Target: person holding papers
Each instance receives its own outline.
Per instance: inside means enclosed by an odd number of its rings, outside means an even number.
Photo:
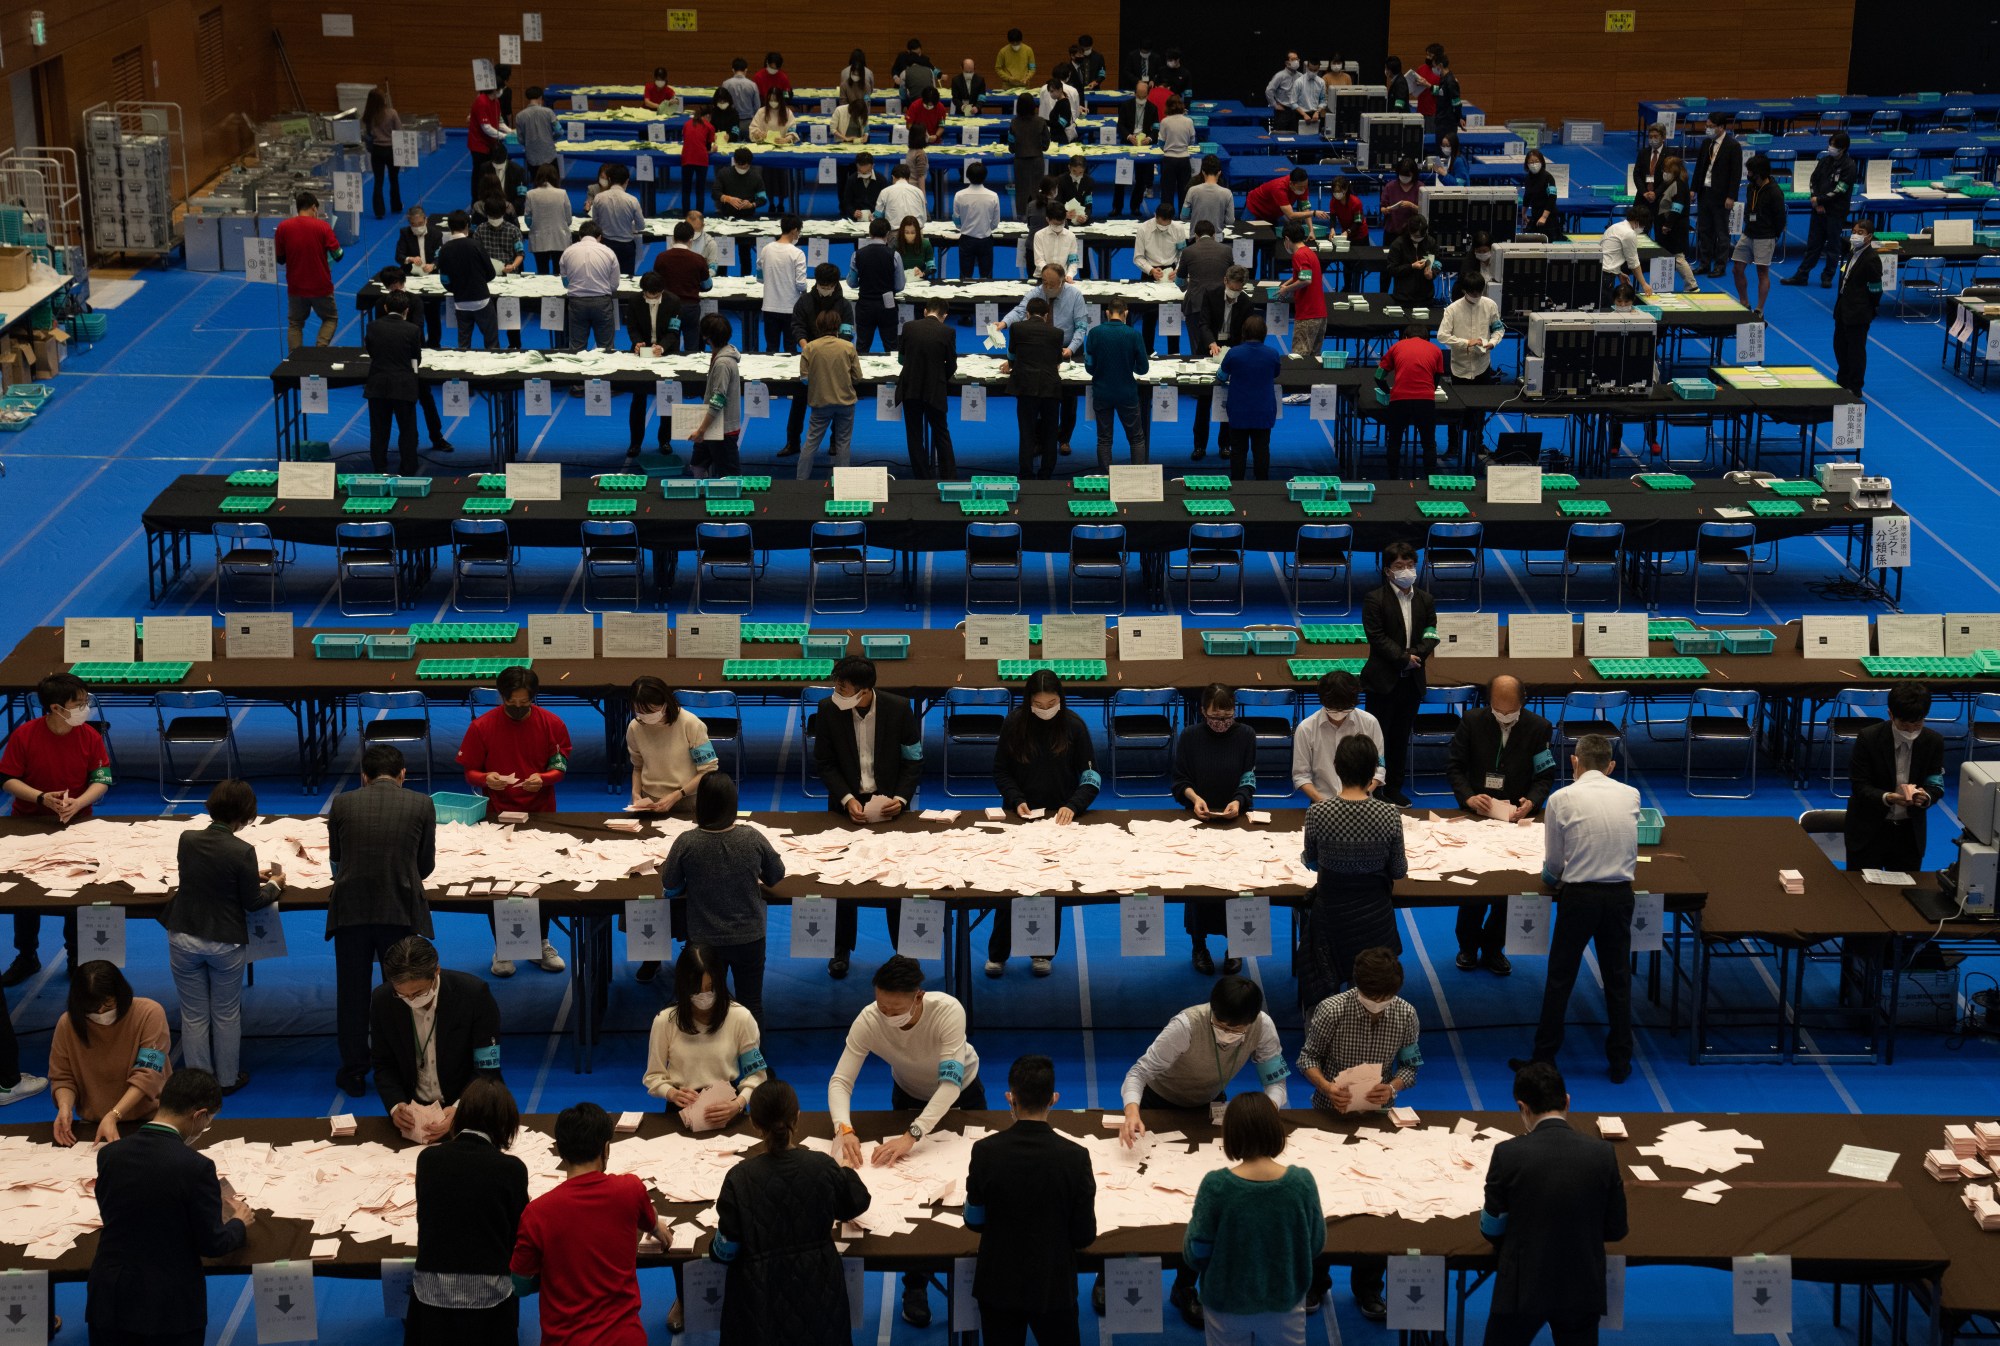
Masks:
[[[1301,721],[1293,736],[1292,782],[1313,804],[1337,796],[1343,789],[1335,765],[1336,752],[1346,739],[1363,736],[1373,745],[1379,762],[1382,751],[1382,728],[1374,716],[1359,708],[1362,687],[1356,676],[1341,669],[1322,674],[1317,689],[1321,709]],[[1378,765],[1374,783],[1379,785],[1383,775]]]
[[[1235,692],[1221,683],[1206,686],[1200,696],[1201,724],[1183,727],[1175,738],[1172,791],[1175,798],[1203,821],[1231,823],[1240,821],[1252,806],[1255,791],[1257,743],[1254,729],[1238,720]],[[1225,934],[1225,908],[1218,902],[1184,902],[1184,926],[1192,940],[1193,968],[1202,975],[1214,975],[1216,969],[1206,943],[1207,936]],[[1236,975],[1242,968],[1242,959],[1228,956],[1222,968],[1224,975]]]
[[[107,793],[113,778],[103,735],[91,724],[92,700],[86,685],[71,673],[55,673],[42,678],[35,688],[41,716],[25,721],[8,736],[4,750],[0,750],[0,786],[12,797],[11,816],[53,821],[58,827],[91,819],[94,804]],[[40,915],[19,913],[13,917],[16,957],[0,977],[0,986],[12,987],[25,981],[40,969],[39,948]],[[73,967],[75,952],[75,918],[73,912],[63,918],[64,944]]]
[[[626,728],[625,743],[632,770],[630,811],[658,813],[674,812],[689,801],[700,778],[717,770],[720,765],[705,722],[681,706],[673,691],[658,677],[643,675],[632,682],[628,693],[633,715]]]
[[[678,353],[682,340],[682,304],[669,292],[666,277],[656,268],[642,274],[638,292],[625,298],[623,324],[633,353],[642,357],[657,357]],[[636,464],[642,452],[651,390],[643,383],[634,383],[629,398],[627,465]],[[672,398],[663,406],[656,407],[656,446],[664,453],[671,447]],[[686,333],[692,347],[693,332]]]
[[[378,473],[387,473],[390,433],[395,430],[398,452],[397,471],[404,476],[414,476],[422,469],[418,451],[417,410],[423,391],[418,372],[423,353],[423,334],[414,317],[415,302],[407,293],[384,294],[363,339],[368,365],[363,395],[368,407],[371,468]]]
[[[727,1267],[720,1339],[724,1346],[851,1346],[849,1288],[832,1232],[840,1222],[857,1218],[869,1208],[872,1197],[854,1170],[794,1143],[799,1108],[795,1090],[782,1080],[766,1080],[756,1088],[749,1105],[751,1126],[765,1145],[727,1171],[716,1205],[718,1225],[709,1256]]]
[[[878,690],[876,665],[865,657],[849,656],[837,663],[832,676],[832,694],[813,715],[814,759],[831,810],[858,826],[893,821],[914,801],[923,773],[923,721],[904,695]],[[836,903],[835,953],[827,968],[834,979],[845,978],[857,936],[857,908],[851,903]],[[899,936],[900,902],[889,903],[887,921],[893,944]]]
[[[152,999],[136,997],[122,972],[110,962],[99,960],[81,963],[72,975],[65,1013],[58,1019],[51,1042],[49,1083],[56,1108],[53,1138],[63,1148],[82,1140],[109,1143],[119,1140],[121,1122],[144,1122],[154,1115],[163,1084],[171,1076],[169,1027],[162,1005]]]
[[[246,913],[269,908],[285,886],[280,865],[260,866],[255,849],[236,835],[257,816],[255,790],[241,779],[219,781],[207,798],[208,826],[183,830],[177,842],[178,889],[161,921],[168,933],[169,960],[180,1005],[183,1058],[188,1067],[219,1073],[225,1095],[242,1088],[250,1077],[240,1071],[240,1005],[249,934]]]
[[[1101,776],[1094,770],[1094,752],[1088,727],[1065,703],[1061,682],[1053,672],[1043,668],[1031,674],[1025,685],[1022,702],[1010,710],[1002,725],[992,775],[1006,813],[1024,821],[1050,815],[1058,825],[1069,825],[1089,809],[1101,786]],[[988,977],[1000,977],[1012,950],[1012,923],[1004,909],[996,913],[984,971]],[[1037,978],[1051,975],[1052,956],[1033,955],[1030,969]],[[1062,922],[1054,922],[1055,947],[1060,948]]]
[[[977,1112],[987,1107],[977,1052],[967,1040],[963,1005],[947,994],[925,992],[921,964],[899,954],[884,962],[872,979],[874,1002],[854,1018],[841,1056],[828,1085],[828,1108],[835,1132],[834,1157],[846,1167],[859,1169],[864,1159],[851,1119],[851,1098],[862,1067],[871,1054],[885,1060],[892,1074],[891,1107],[896,1110],[922,1109],[905,1132],[878,1143],[867,1159],[873,1167],[892,1165],[930,1134],[954,1107]],[[926,1273],[905,1274],[901,1315],[911,1326],[926,1328],[931,1320]]]
[[[1448,749],[1447,774],[1459,807],[1474,815],[1511,822],[1523,822],[1544,806],[1554,783],[1556,762],[1551,748],[1553,730],[1549,721],[1524,709],[1524,695],[1519,679],[1503,674],[1489,684],[1487,708],[1470,710],[1462,716]],[[1505,903],[1461,905],[1457,921],[1457,968],[1469,972],[1483,965],[1501,977],[1511,973],[1511,965],[1503,951]]]
[[[445,1134],[459,1098],[474,1077],[500,1077],[500,1012],[488,986],[473,974],[441,969],[435,945],[419,935],[399,940],[383,957],[383,982],[374,989],[370,1005],[371,1046],[377,1093],[394,1124],[408,1135],[417,1122],[416,1106],[431,1105],[443,1110],[444,1122],[423,1139],[436,1140]]]
[[[476,717],[469,726],[456,758],[470,787],[486,797],[489,822],[508,812],[545,813],[557,810],[556,787],[567,773],[571,744],[567,727],[560,718],[534,704],[540,678],[529,666],[513,665],[501,670],[494,688],[502,704]],[[536,965],[548,972],[562,972],[566,964],[548,940],[549,916],[545,910],[541,918],[543,952]],[[490,970],[497,977],[513,976],[514,962],[495,957]]]
[[[668,1102],[670,1112],[695,1106],[705,1091],[716,1090],[718,1096],[704,1103],[701,1115],[704,1130],[725,1126],[747,1107],[753,1090],[768,1077],[757,1019],[748,1007],[732,998],[724,974],[730,966],[706,946],[692,942],[683,947],[675,967],[675,1003],[662,1010],[652,1023],[644,1081],[648,1094]],[[734,1098],[719,1097],[722,1085],[735,1089]]]
[[[1304,1343],[1305,1299],[1327,1234],[1316,1179],[1309,1169],[1277,1163],[1285,1143],[1285,1125],[1269,1098],[1248,1092],[1230,1101],[1222,1123],[1223,1148],[1234,1167],[1212,1171],[1202,1180],[1184,1236],[1183,1263],[1200,1278],[1200,1296],[1191,1315],[1183,1306],[1183,1319],[1197,1326],[1206,1318],[1208,1342]]]
[[[716,771],[703,776],[696,789],[695,828],[676,837],[660,870],[664,898],[686,898],[688,939],[707,948],[716,972],[729,971],[735,994],[754,1018],[761,1018],[766,942],[767,908],[763,890],[785,878],[785,865],[762,831],[739,824],[737,785],[727,773]]]
[[[1315,1005],[1352,979],[1351,968],[1359,951],[1378,946],[1400,951],[1391,886],[1407,874],[1401,816],[1396,806],[1372,793],[1379,764],[1374,740],[1357,735],[1342,740],[1333,757],[1341,788],[1337,796],[1320,800],[1307,811],[1303,832],[1303,862],[1318,875],[1298,973],[1302,1005]]]
[[[1844,824],[1847,866],[1850,871],[1869,869],[1915,872],[1924,866],[1929,808],[1943,800],[1944,739],[1925,723],[1932,704],[1932,693],[1920,683],[1906,682],[1893,685],[1888,696],[1888,720],[1871,723],[1856,736],[1850,759],[1849,774],[1851,789]]]
[[[518,1341],[520,1302],[507,1267],[529,1197],[525,1162],[509,1153],[519,1130],[519,1111],[507,1086],[497,1078],[478,1077],[468,1083],[452,1116],[449,1139],[421,1150],[416,1160],[417,1254],[405,1321],[404,1346],[448,1342],[463,1346],[509,1346]]]

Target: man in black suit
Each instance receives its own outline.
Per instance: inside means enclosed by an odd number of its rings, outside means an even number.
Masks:
[[[1648,128],[1637,150],[1632,172],[1634,203],[1659,214],[1659,193],[1663,176],[1663,166],[1667,157],[1664,127],[1655,125]]]
[[[679,352],[685,337],[691,350],[693,333],[682,333],[683,309],[679,300],[668,292],[665,274],[650,269],[640,277],[640,291],[625,300],[624,323],[634,353],[644,356],[663,356]],[[627,460],[637,459],[643,444],[649,389],[641,383],[632,391],[629,415]],[[671,445],[672,406],[661,406],[657,412],[656,445],[664,453]]]
[[[1859,397],[1862,393],[1866,365],[1869,328],[1880,306],[1883,278],[1883,264],[1873,245],[1875,226],[1865,218],[1854,220],[1849,243],[1850,255],[1842,274],[1834,309],[1833,344],[1837,367],[1836,383]]]
[[[1698,207],[1698,257],[1709,277],[1722,277],[1730,251],[1729,238],[1730,215],[1742,182],[1744,160],[1742,146],[1731,132],[1732,115],[1718,110],[1709,114],[1707,136],[1698,152],[1694,178]]]
[[[429,796],[403,788],[407,770],[401,752],[389,744],[369,746],[362,759],[363,786],[335,797],[328,810],[329,860],[335,874],[327,912],[326,938],[334,941],[337,1034],[341,1064],[335,1083],[352,1097],[364,1093],[369,1063],[368,1021],[372,963],[400,940],[414,933],[430,937],[434,931],[422,884],[435,866],[435,809]]]
[[[872,660],[849,655],[833,668],[831,697],[814,713],[814,759],[832,811],[859,825],[893,821],[913,803],[923,775],[923,724],[907,697],[877,690],[877,672]],[[836,918],[836,953],[827,966],[830,976],[844,978],[857,937],[856,909],[852,903],[838,903]],[[893,945],[900,938],[900,903],[891,901],[887,908],[887,922]]]
[[[1924,724],[1932,703],[1932,693],[1921,684],[1905,682],[1891,687],[1888,700],[1889,720],[1864,727],[1854,741],[1849,766],[1851,793],[1845,815],[1846,858],[1848,870],[1916,871],[1924,865],[1928,808],[1943,800],[1944,739]]]
[[[411,319],[412,298],[400,293],[383,296],[376,318],[367,328],[363,345],[370,364],[363,392],[369,412],[371,466],[376,474],[388,472],[388,443],[392,424],[398,436],[398,472],[408,477],[420,471],[416,417],[420,386],[417,368],[423,354],[422,332]]]
[[[207,1285],[201,1259],[223,1256],[242,1247],[254,1214],[232,1190],[225,1196],[213,1161],[190,1146],[210,1126],[223,1105],[220,1085],[210,1073],[189,1067],[175,1072],[163,1084],[156,1115],[140,1129],[98,1151],[95,1195],[103,1225],[89,1272],[86,1317],[92,1346],[203,1346],[207,1322]]]
[[[1138,136],[1146,136],[1150,144],[1158,139],[1159,112],[1150,100],[1151,83],[1142,79],[1131,87],[1132,99],[1119,105],[1116,115],[1118,140],[1121,145],[1136,145]],[[1146,197],[1153,183],[1153,162],[1149,157],[1135,161],[1131,189],[1135,215],[1143,216]],[[1124,217],[1127,185],[1114,181],[1111,212],[1114,219]]]
[[[436,1104],[445,1110],[445,1121],[429,1139],[437,1139],[448,1131],[451,1113],[469,1081],[477,1077],[500,1078],[500,1013],[487,983],[472,974],[441,969],[436,949],[426,938],[411,936],[399,941],[382,956],[384,982],[374,988],[369,1009],[372,1059],[378,1096],[399,1129],[407,1130],[413,1123],[412,1104]]]
[[[1545,804],[1555,779],[1556,763],[1551,749],[1552,727],[1548,720],[1524,709],[1524,696],[1519,680],[1503,674],[1489,684],[1487,708],[1470,710],[1462,717],[1448,750],[1448,777],[1459,807],[1473,814],[1516,822],[1530,817]],[[1502,977],[1511,973],[1511,964],[1503,952],[1505,903],[1461,905],[1456,926],[1458,945],[1456,967],[1469,972],[1482,965]]]
[[[1019,476],[1047,480],[1052,477],[1057,459],[1057,438],[1063,395],[1060,371],[1064,347],[1063,334],[1051,323],[1049,300],[1038,294],[1028,300],[1025,319],[1006,328],[1008,355],[1001,372],[1010,377],[1010,388],[1016,404],[1019,439]]]
[[[898,397],[904,419],[911,474],[918,479],[956,480],[956,468],[948,417],[951,383],[956,373],[957,350],[956,334],[947,321],[949,303],[941,296],[925,300],[923,316],[904,326],[897,341],[901,370],[898,381]]]
[[[1142,36],[1135,47],[1127,55],[1121,71],[1123,87],[1134,90],[1139,80],[1154,80],[1165,67],[1160,55],[1154,51],[1150,37]]]
[[[1483,1235],[1498,1246],[1498,1269],[1484,1346],[1528,1346],[1546,1323],[1555,1346],[1597,1346],[1599,1321],[1606,1309],[1604,1244],[1620,1242],[1628,1233],[1626,1202],[1616,1151],[1609,1142],[1577,1133],[1567,1121],[1569,1098],[1562,1075],[1551,1062],[1530,1062],[1515,1075],[1514,1093],[1527,1133],[1497,1144],[1490,1155],[1480,1227]]]
[[[411,274],[432,274],[436,268],[436,258],[446,239],[442,221],[431,219],[421,205],[414,205],[407,211],[405,227],[400,230],[394,255],[398,264]]]
[[[1038,1346],[1075,1346],[1079,1341],[1076,1253],[1095,1239],[1094,1174],[1087,1150],[1052,1129],[1046,1119],[1057,1100],[1053,1062],[1045,1055],[1019,1057],[1010,1067],[1006,1097],[1013,1116],[1012,1126],[974,1143],[968,1165],[965,1224],[981,1235],[973,1290],[986,1346],[1023,1346],[1031,1329]]]
[[[950,85],[949,94],[954,116],[977,116],[982,101],[988,90],[987,83],[977,70],[975,61],[971,58],[964,58],[960,72],[954,76]]]
[[[446,438],[432,386],[420,380],[418,386],[418,407],[423,415],[432,453],[449,454],[455,450]],[[437,348],[441,346],[443,304],[429,305],[412,295],[410,321],[420,323],[424,334],[423,344],[427,348]],[[375,282],[387,295],[406,294],[407,273],[403,267],[392,265],[383,267],[376,275]]]
[[[1191,351],[1196,356],[1219,357],[1230,347],[1243,341],[1244,323],[1261,309],[1249,288],[1250,272],[1247,267],[1231,265],[1226,272],[1223,286],[1209,288],[1185,301],[1188,308],[1198,311],[1200,319],[1188,318],[1190,328],[1203,334],[1208,343],[1207,348]],[[1211,425],[1211,397],[1196,396],[1191,459],[1199,461],[1206,457]],[[1230,441],[1226,432],[1223,437],[1224,457],[1230,454]]]
[[[1366,708],[1383,726],[1385,780],[1380,796],[1403,808],[1411,804],[1404,790],[1409,738],[1427,687],[1426,666],[1438,643],[1434,602],[1428,593],[1416,588],[1417,551],[1409,542],[1396,541],[1382,551],[1384,583],[1366,595],[1363,602],[1363,624],[1370,651],[1360,677],[1367,695]]]

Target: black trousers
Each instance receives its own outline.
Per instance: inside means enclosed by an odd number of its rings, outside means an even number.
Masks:
[[[18,913],[13,917],[14,941],[17,955],[38,959],[39,937],[42,917],[34,913]],[[72,911],[61,918],[65,951],[69,965],[73,969],[75,963],[76,927],[76,914]]]
[[[1600,1316],[1593,1315],[1551,1320],[1538,1314],[1489,1314],[1483,1346],[1530,1346],[1545,1324],[1549,1329],[1553,1346],[1598,1346]]]
[[[1496,903],[1483,906],[1478,904],[1462,905],[1459,909],[1455,927],[1459,953],[1475,957],[1484,957],[1502,952],[1504,943],[1505,903]]]
[[[1917,843],[1915,830],[1908,819],[1894,820],[1885,819],[1880,825],[1873,840],[1866,843],[1850,843],[1847,849],[1846,866],[1849,872],[1873,869],[1913,872],[1922,869],[1924,860],[1923,847]]]
[[[876,333],[880,334],[883,353],[895,351],[899,328],[898,312],[893,305],[884,305],[878,300],[862,300],[855,303],[855,345],[858,353],[867,354]]]
[[[1436,435],[1437,415],[1434,401],[1428,398],[1416,399],[1391,400],[1386,407],[1384,437],[1387,447],[1388,476],[1393,479],[1402,478],[1403,443],[1407,431],[1421,438],[1423,472],[1427,474],[1436,470]],[[1414,448],[1411,457],[1411,477],[1417,476]]]
[[[1807,277],[1816,260],[1824,259],[1823,277],[1830,280],[1839,267],[1846,244],[1847,216],[1845,211],[1829,211],[1808,213],[1808,235],[1803,253],[1794,272],[1797,277]]]
[[[1223,430],[1225,448],[1233,444],[1235,451],[1230,461],[1229,474],[1232,480],[1242,480],[1250,474],[1251,460],[1254,456],[1254,478],[1259,481],[1268,480],[1270,475],[1270,457],[1271,429],[1235,429],[1225,426]]]
[[[1393,794],[1401,791],[1406,775],[1409,738],[1424,695],[1424,683],[1413,677],[1400,677],[1388,692],[1369,691],[1366,696],[1366,709],[1380,721],[1384,740],[1385,792]]]
[[[1154,167],[1151,161],[1135,162],[1133,180],[1130,189],[1134,216],[1140,218],[1146,217],[1145,201],[1147,192],[1151,189],[1154,176]],[[1127,190],[1127,185],[1114,183],[1112,190],[1112,215],[1116,217],[1124,214]]]
[[[992,237],[976,239],[961,236],[958,246],[960,257],[960,280],[978,278],[992,279],[995,247]]]
[[[346,926],[333,932],[335,962],[337,1039],[343,1073],[365,1073],[370,1063],[368,1016],[377,960],[399,940],[413,933],[409,926],[387,925]]]
[[[1019,476],[1046,480],[1053,476],[1057,459],[1057,438],[1060,413],[1060,399],[1056,397],[1017,396],[1015,400],[1019,433]]]
[[[20,1082],[21,1075],[17,1038],[5,1000],[4,992],[0,992],[0,1090],[10,1089]]]
[[[1728,260],[1731,250],[1729,235],[1730,201],[1712,198],[1705,192],[1698,203],[1697,235],[1698,257],[1703,266],[1720,265]]]
[[[1836,363],[1836,382],[1843,388],[1858,396],[1862,394],[1867,358],[1869,323],[1844,322],[1836,317],[1833,330],[1833,345]]]
[[[1564,884],[1557,895],[1545,989],[1533,1051],[1534,1059],[1553,1061],[1559,1053],[1565,1034],[1564,1019],[1586,944],[1594,944],[1604,983],[1608,1022],[1606,1052],[1608,1062],[1614,1066],[1629,1064],[1633,1049],[1631,1021],[1630,926],[1635,902],[1630,883]]]
[[[650,391],[642,386],[630,394],[628,451],[636,454],[643,444]],[[655,442],[661,450],[667,449],[671,442],[671,408],[665,408],[659,416]]]
[[[684,215],[688,210],[706,209],[706,195],[709,170],[707,165],[694,165],[683,163],[680,171],[682,191],[681,207]]]
[[[1039,1312],[1030,1312],[1000,1308],[983,1302],[979,1303],[980,1335],[984,1346],[1024,1346],[1031,1331],[1037,1346],[1080,1346],[1080,1332],[1077,1302],[1073,1299],[1064,1305]]]
[[[370,453],[373,470],[379,474],[388,472],[388,446],[392,422],[397,434],[398,456],[398,473],[407,476],[414,475],[420,470],[415,401],[375,399],[368,402],[370,433]]]
[[[1124,427],[1132,464],[1143,464],[1147,462],[1148,435],[1141,407],[1136,403],[1130,406],[1098,404],[1096,408],[1096,447],[1098,468],[1100,472],[1108,471],[1113,461],[1113,420]]]
[[[1183,903],[1184,929],[1197,943],[1210,935],[1221,936],[1226,934],[1226,906],[1221,902],[1198,902],[1191,901]]]
[[[373,175],[372,209],[375,219],[383,219],[385,212],[384,194],[387,187],[389,209],[399,213],[403,210],[400,192],[399,171],[394,162],[393,147],[370,144],[370,156]]]
[[[1170,206],[1174,215],[1178,217],[1192,174],[1192,159],[1184,156],[1176,158],[1163,158],[1160,163],[1160,201]]]
[[[909,463],[913,477],[921,479],[956,480],[956,467],[947,407],[916,403],[907,403],[902,406]]]
[[[635,275],[641,240],[635,239],[619,240],[603,239],[605,245],[611,249],[619,262],[621,273],[627,276]]]
[[[434,446],[444,442],[446,438],[433,386],[429,383],[420,382],[419,389],[418,407],[424,418],[425,426],[430,442]]]

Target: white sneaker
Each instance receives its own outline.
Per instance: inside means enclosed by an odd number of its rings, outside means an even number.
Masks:
[[[559,973],[565,970],[567,964],[549,941],[544,939],[541,956],[537,961],[537,966],[548,973]]]
[[[40,1093],[49,1086],[47,1078],[24,1074],[13,1087],[0,1091],[0,1106],[12,1104]]]
[[[493,976],[503,978],[512,977],[515,973],[515,963],[511,960],[504,960],[495,956],[490,966],[490,971]]]
[[[1037,977],[1048,977],[1052,971],[1052,957],[1032,957],[1031,962],[1031,973]]]
[[[991,978],[998,978],[1002,976],[1004,971],[1004,960],[989,959],[985,962],[984,969],[985,975]]]
[[[1311,402],[1310,394],[1292,394],[1285,396],[1282,400],[1285,405],[1302,405]]]

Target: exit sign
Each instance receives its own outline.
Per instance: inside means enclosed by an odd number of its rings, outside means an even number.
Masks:
[[[1636,10],[1606,10],[1605,15],[1605,32],[1610,33],[1629,33],[1636,30]]]
[[[697,32],[697,10],[668,10],[668,31],[679,32]]]

